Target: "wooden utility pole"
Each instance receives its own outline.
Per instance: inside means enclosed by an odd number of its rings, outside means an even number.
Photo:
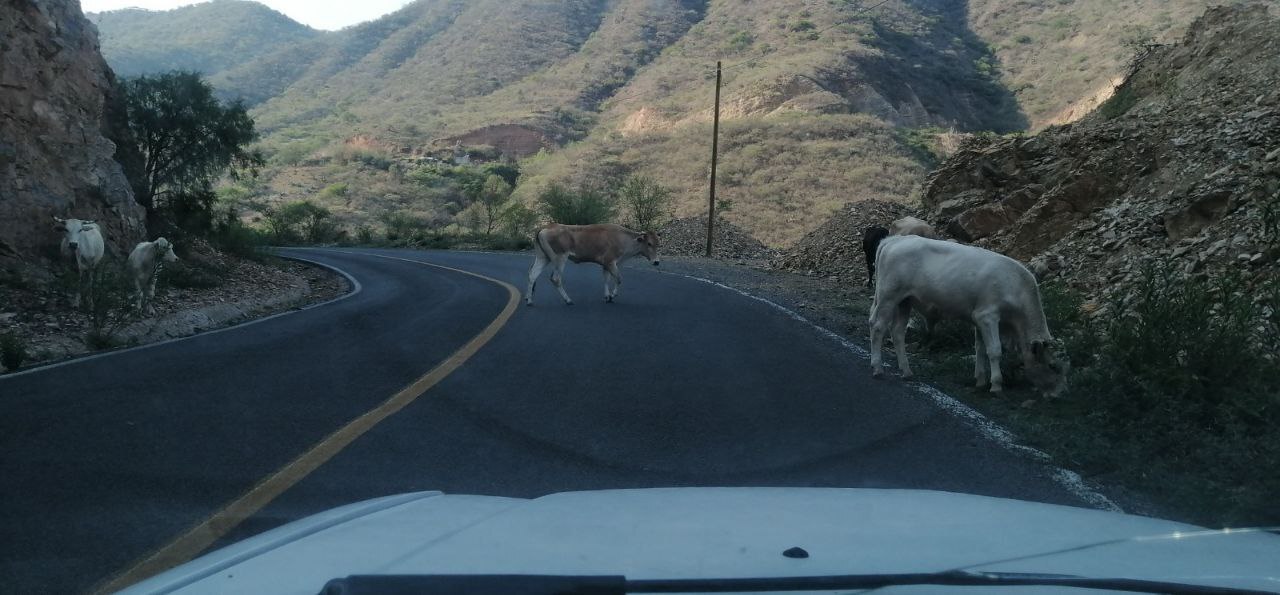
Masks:
[[[720,109],[721,61],[717,61],[715,97],[713,121],[713,131],[711,165],[706,251],[706,257],[711,258],[713,250],[713,241],[716,200],[716,184],[718,141],[718,132]]]

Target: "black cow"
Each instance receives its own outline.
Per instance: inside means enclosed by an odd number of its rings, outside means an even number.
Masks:
[[[874,282],[875,274],[875,257],[876,251],[881,241],[889,235],[889,230],[883,227],[877,226],[869,226],[864,232],[862,243],[863,250],[865,254],[868,273],[867,287],[871,287]]]

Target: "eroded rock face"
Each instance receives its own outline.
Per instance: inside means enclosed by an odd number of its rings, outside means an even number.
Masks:
[[[137,204],[120,165],[113,158],[117,146],[103,134],[112,124],[106,117],[115,79],[99,52],[96,29],[84,18],[78,3],[65,0],[11,0],[0,6],[0,267],[37,264],[53,257],[59,238],[51,226],[53,216],[97,220],[103,230],[109,255],[122,256],[145,235],[145,211]]]
[[[1154,47],[1140,59],[1113,98],[1083,120],[1064,127],[1052,127],[1033,137],[972,137],[928,179],[923,197],[924,211],[921,216],[954,237],[1027,261],[1056,259],[1057,267],[1041,266],[1040,274],[1059,273],[1075,286],[1108,293],[1139,277],[1145,263],[1170,262],[1189,275],[1205,275],[1237,267],[1258,280],[1276,274],[1273,254],[1280,246],[1280,234],[1273,220],[1280,205],[1280,19],[1261,3],[1208,9],[1179,44]]]

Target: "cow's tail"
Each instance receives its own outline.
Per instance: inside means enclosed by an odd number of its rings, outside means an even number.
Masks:
[[[540,228],[535,234],[535,245],[543,257],[549,262],[553,262],[553,251],[544,235],[547,230],[544,228]]]

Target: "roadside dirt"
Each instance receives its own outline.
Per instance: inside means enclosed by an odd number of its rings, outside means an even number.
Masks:
[[[244,322],[336,298],[350,290],[349,282],[342,276],[328,269],[296,261],[272,258],[260,262],[222,257],[220,263],[224,272],[214,287],[174,287],[165,283],[163,273],[153,302],[154,312],[131,320],[118,329],[107,348],[138,345],[191,335]],[[8,279],[0,285],[0,334],[15,338],[25,353],[21,369],[97,351],[89,338],[93,326],[88,315],[71,307],[69,297],[59,287]]]

